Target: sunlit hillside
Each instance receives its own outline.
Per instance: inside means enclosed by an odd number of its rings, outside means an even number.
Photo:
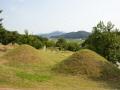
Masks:
[[[84,90],[94,90],[92,89],[99,90],[111,90],[116,88],[120,89],[119,85],[120,83],[119,81],[105,80],[107,81],[101,80],[94,80],[87,77],[83,74],[79,75],[75,75],[60,73],[56,73],[53,69],[55,66],[62,62],[66,59],[70,58],[72,54],[73,54],[73,58],[74,57],[76,57],[73,53],[75,52],[65,51],[57,51],[48,49],[44,51],[45,50],[37,50],[27,45],[21,45],[23,46],[18,46],[14,48],[10,49],[6,49],[8,50],[4,52],[2,51],[0,51],[0,53],[4,53],[1,55],[0,62],[0,87],[3,88],[27,88],[27,89],[31,88],[36,89],[34,88],[41,90],[45,89],[46,90]],[[30,52],[35,54],[36,57],[32,58],[29,58],[29,56]],[[86,55],[90,55],[91,59],[92,59],[94,52],[91,52],[91,54],[86,53],[88,54]],[[92,69],[93,64],[92,66],[87,70]],[[103,59],[105,59],[98,56],[96,57]],[[16,50],[20,50],[20,52],[16,52]],[[24,56],[20,57],[22,53],[24,54],[22,55]],[[82,52],[85,54],[84,51],[79,51]],[[77,65],[80,63],[76,63]],[[73,65],[74,71],[75,69]],[[93,71],[91,70],[91,72],[95,72]],[[97,58],[93,58],[96,59],[97,61]],[[30,57],[32,57],[31,54]],[[63,69],[63,67],[60,68]],[[87,51],[86,49],[85,52]],[[78,54],[79,57],[79,54],[78,52]],[[37,56],[37,61],[36,59]],[[27,58],[28,56],[28,60]],[[101,59],[100,61],[102,61]],[[73,64],[75,64],[74,62]],[[77,67],[76,65],[75,67]],[[76,70],[78,70],[77,68]],[[25,50],[22,50],[23,49]],[[38,59],[39,58],[41,59]],[[104,63],[104,60],[103,61]]]

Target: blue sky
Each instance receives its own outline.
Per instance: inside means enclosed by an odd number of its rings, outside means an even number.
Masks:
[[[16,30],[21,33],[23,33],[25,29],[29,30],[29,32],[34,34],[39,33],[46,33],[58,30],[61,31],[67,32],[74,31],[82,30],[91,31],[93,26],[94,26],[101,20],[106,21],[104,22],[110,21],[116,25],[116,27],[120,28],[120,1],[118,0],[0,0],[0,9],[3,9],[4,11],[1,16],[2,17],[4,18],[3,24],[5,28],[6,28],[9,30]]]

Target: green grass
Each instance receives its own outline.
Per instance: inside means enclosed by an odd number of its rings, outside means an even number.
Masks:
[[[36,89],[43,90],[108,90],[112,90],[117,88],[120,89],[120,85],[119,87],[120,82],[119,81],[115,81],[109,82],[97,80],[93,80],[83,75],[77,76],[72,76],[74,75],[55,73],[55,72],[51,70],[55,65],[70,57],[74,52],[65,51],[61,52],[54,51],[48,50],[45,51],[41,50],[36,51],[38,52],[37,55],[39,55],[41,59],[40,58],[40,62],[32,63],[25,62],[20,63],[19,60],[20,59],[12,60],[10,57],[8,61],[8,53],[13,51],[9,50],[11,51],[4,52],[4,59],[3,58],[2,54],[1,57],[2,62],[5,58],[7,62],[0,64],[0,88],[4,87],[9,88],[30,88],[34,90]],[[16,53],[13,54],[17,54],[17,51]],[[42,59],[42,63],[41,61]]]
[[[21,78],[22,79],[26,79],[32,81],[36,81],[40,82],[49,80],[51,77],[48,75],[43,75],[35,74],[24,72],[18,72],[17,71],[16,76]]]

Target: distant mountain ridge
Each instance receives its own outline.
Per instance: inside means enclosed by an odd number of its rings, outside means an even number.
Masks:
[[[78,31],[76,32],[71,32],[60,35],[55,36],[51,36],[51,38],[58,38],[62,37],[68,39],[85,39],[91,34],[89,32],[83,31]]]
[[[56,36],[62,35],[65,34],[64,32],[60,31],[55,31],[50,33],[44,34],[39,35],[43,37],[50,38]]]

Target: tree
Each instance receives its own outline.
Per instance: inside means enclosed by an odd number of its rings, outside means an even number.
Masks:
[[[42,37],[37,35],[33,35],[40,40],[43,44],[44,45],[45,45],[48,46],[46,45],[49,40],[47,39],[49,38]]]
[[[80,45],[76,42],[70,42],[68,43],[67,44],[67,48],[66,49],[70,51],[78,51],[80,49]]]
[[[0,18],[0,28],[2,25],[2,20],[4,19]],[[0,10],[0,15],[2,12],[2,10]]]
[[[115,63],[120,60],[120,52],[119,54],[120,50],[120,35],[118,35],[118,33],[119,31],[113,27],[115,26],[110,22],[106,23],[108,24],[106,26],[103,22],[99,22],[97,25],[97,26],[94,27],[92,33],[85,41],[82,45],[82,46],[90,49],[95,51],[106,58],[107,60],[113,63]]]
[[[65,39],[63,38],[59,38],[56,43],[56,47],[59,47],[60,50],[65,50],[67,43]]]
[[[0,18],[0,43],[4,44],[2,43],[6,42],[6,37],[5,36],[7,32],[6,31],[3,27],[2,24],[2,20],[4,19]],[[0,15],[2,12],[2,10],[0,10]]]
[[[19,36],[18,32],[16,31],[12,31],[10,32],[9,33],[9,39],[8,37],[9,42],[7,43],[10,43],[15,44],[17,40],[17,39]]]
[[[28,35],[24,34],[26,35],[20,35],[17,40],[17,43],[20,44],[27,44],[32,46],[36,48],[37,49],[44,47],[43,46],[42,40],[41,42],[36,36],[32,35]]]
[[[48,40],[46,43],[46,47],[55,47],[55,41],[52,40]]]

